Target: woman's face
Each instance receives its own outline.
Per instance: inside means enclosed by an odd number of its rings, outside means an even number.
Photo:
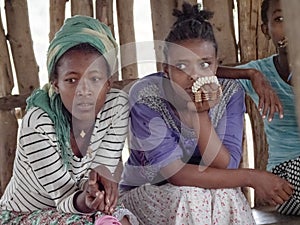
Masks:
[[[189,40],[182,41],[170,46],[168,49],[168,64],[165,68],[165,72],[169,75],[172,82],[172,86],[174,91],[178,94],[184,99],[190,101],[195,98],[192,92],[192,86],[195,80],[199,77],[210,76],[214,76],[216,72],[217,67],[217,63],[216,50],[212,42],[206,41],[199,39],[191,39]]]
[[[271,0],[269,4],[269,8],[267,12],[268,24],[263,24],[262,26],[262,30],[264,34],[268,37],[272,39],[273,43],[277,48],[278,46],[278,42],[283,40],[285,38],[284,27],[284,23],[283,14],[281,6],[280,0]]]
[[[106,95],[110,88],[110,82],[108,79],[108,69],[106,61],[101,55],[96,52],[86,52],[79,50],[70,50],[64,54],[58,62],[56,69],[58,77],[53,83],[55,89],[60,95],[63,103],[66,108],[72,115],[73,119],[76,119],[80,121],[90,121],[94,120],[96,116],[103,106],[106,98]]]

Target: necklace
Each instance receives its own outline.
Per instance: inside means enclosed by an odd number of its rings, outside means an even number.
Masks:
[[[81,130],[80,134],[81,138],[84,138],[86,135],[85,131],[83,130]]]

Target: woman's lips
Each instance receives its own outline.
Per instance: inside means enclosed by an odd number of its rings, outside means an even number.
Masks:
[[[84,102],[76,104],[77,108],[81,111],[90,111],[94,109],[94,103],[87,102]]]

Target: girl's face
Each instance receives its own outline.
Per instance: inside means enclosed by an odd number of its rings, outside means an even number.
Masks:
[[[272,38],[273,43],[277,48],[278,46],[278,42],[283,40],[285,38],[284,27],[284,23],[283,14],[281,6],[280,0],[273,0],[269,2],[269,8],[267,12],[268,22],[268,24],[264,24],[262,25],[262,29],[263,33],[267,36],[268,39]]]
[[[212,42],[206,41],[199,39],[191,39],[189,40],[182,41],[170,46],[168,49],[168,59],[167,66],[165,66],[165,71],[169,76],[172,82],[172,86],[174,91],[184,98],[185,100],[190,101],[195,98],[192,92],[192,86],[195,80],[199,77],[210,76],[214,76],[216,72],[217,67],[217,63],[216,50]]]
[[[110,90],[110,82],[108,79],[108,69],[106,61],[101,55],[96,52],[86,52],[78,50],[70,50],[63,55],[57,64],[57,79],[53,81],[56,92],[60,94],[63,103],[66,108],[72,115],[73,119],[76,119],[80,121],[93,121],[96,117],[96,116],[103,106],[105,101],[107,92]]]

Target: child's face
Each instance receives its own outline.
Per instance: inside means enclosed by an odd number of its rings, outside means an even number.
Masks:
[[[263,24],[262,27],[262,31],[263,31],[267,38],[271,38],[277,49],[278,45],[278,41],[279,42],[285,39],[284,26],[283,12],[282,11],[281,4],[280,0],[271,0],[270,3],[269,8],[267,12],[268,22],[268,24]]]
[[[106,94],[110,87],[110,83],[107,77],[107,65],[103,56],[94,52],[92,54],[77,50],[70,50],[62,56],[62,57],[58,62],[57,70],[58,78],[53,83],[56,90],[60,95],[63,103],[67,110],[72,114],[73,118],[82,121],[87,121],[94,120],[96,116],[103,106],[106,98]]]
[[[168,49],[168,66],[166,67],[166,71],[169,75],[172,81],[173,89],[181,96],[187,100],[193,99],[192,86],[195,80],[199,77],[210,76],[214,76],[217,68],[217,63],[216,50],[212,42],[204,41],[200,39],[193,39],[189,40],[182,41],[170,46]]]

